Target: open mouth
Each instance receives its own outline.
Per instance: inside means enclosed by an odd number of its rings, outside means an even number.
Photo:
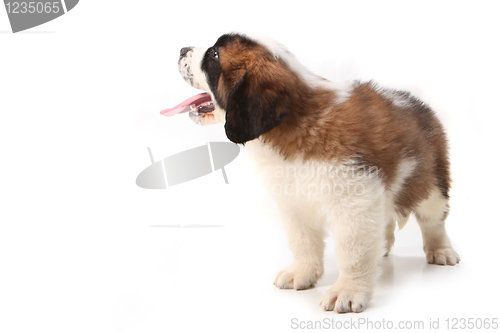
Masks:
[[[182,113],[188,112],[191,114],[196,116],[203,115],[213,112],[216,109],[210,95],[207,93],[202,93],[188,99],[176,106],[172,108],[166,109],[160,112],[163,116],[171,116]]]

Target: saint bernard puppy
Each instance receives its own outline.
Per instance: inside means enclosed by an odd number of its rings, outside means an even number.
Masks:
[[[324,272],[323,259],[326,236],[330,230],[334,235],[335,253],[339,269],[338,279],[321,300],[321,308],[342,313],[363,311],[366,307],[379,274],[379,261],[393,247],[396,222],[401,229],[413,212],[422,231],[424,250],[429,264],[454,265],[460,261],[444,228],[449,208],[450,170],[445,133],[441,124],[431,109],[409,93],[383,89],[371,82],[363,83],[336,84],[314,74],[299,64],[294,56],[282,45],[268,39],[234,33],[221,36],[213,46],[208,48],[187,47],[182,49],[178,65],[181,75],[193,87],[207,92],[180,104],[177,110],[191,108],[190,117],[199,124],[225,123],[225,131],[230,141],[245,146],[253,157],[282,214],[290,249],[294,258],[292,265],[277,274],[274,283],[277,288],[303,290],[315,285]]]

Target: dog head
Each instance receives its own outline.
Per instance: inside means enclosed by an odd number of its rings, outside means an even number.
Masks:
[[[291,107],[295,96],[300,93],[300,79],[296,71],[290,65],[293,61],[293,56],[279,44],[269,41],[256,40],[240,34],[227,34],[220,37],[212,47],[206,48],[188,47],[181,50],[179,62],[179,70],[184,79],[193,87],[207,91],[212,99],[213,107],[200,112],[190,112],[190,117],[196,122],[203,125],[220,122],[225,122],[225,130],[228,138],[235,143],[244,143],[254,139],[280,125],[290,113]]]

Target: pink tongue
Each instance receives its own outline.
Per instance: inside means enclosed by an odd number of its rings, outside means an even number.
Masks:
[[[159,113],[165,116],[172,116],[181,113],[187,112],[194,109],[201,104],[212,100],[208,93],[201,93],[186,100],[180,104],[172,108],[166,109]]]

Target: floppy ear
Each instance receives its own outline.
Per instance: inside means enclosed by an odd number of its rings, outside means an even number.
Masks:
[[[254,139],[267,132],[276,126],[280,125],[285,117],[289,114],[290,98],[289,94],[283,85],[274,85],[270,82],[263,83],[253,79],[247,72],[231,92],[228,97],[226,108],[226,118],[225,129],[227,137],[234,143],[244,143]]]

